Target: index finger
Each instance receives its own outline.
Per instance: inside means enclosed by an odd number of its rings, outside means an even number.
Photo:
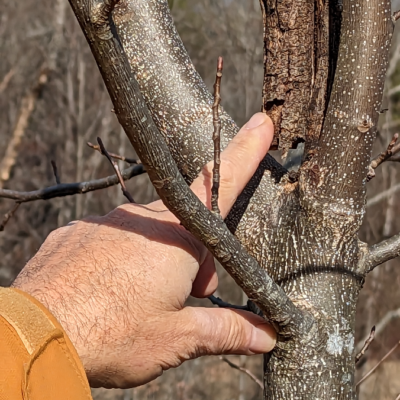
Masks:
[[[232,140],[227,147],[221,154],[220,177],[219,197],[218,202],[222,218],[225,218],[240,194],[257,169],[260,163],[268,151],[273,138],[274,128],[271,120],[266,114],[260,113],[256,113],[250,120],[238,133]],[[191,189],[204,204],[211,209],[211,198],[212,176],[213,162],[211,161],[204,167],[199,175],[191,185]]]

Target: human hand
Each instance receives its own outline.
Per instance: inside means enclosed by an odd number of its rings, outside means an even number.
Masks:
[[[77,350],[92,386],[117,387],[124,388],[143,384],[161,375],[163,371],[180,365],[183,361],[206,355],[229,354],[252,354],[268,352],[274,347],[276,337],[273,328],[260,317],[248,312],[225,309],[183,307],[190,294],[196,297],[207,297],[216,290],[218,283],[213,257],[203,245],[181,226],[175,216],[167,210],[160,200],[146,206],[126,204],[102,217],[91,217],[72,223],[51,233],[38,252],[20,273],[13,285],[35,297],[47,307],[62,325]],[[273,125],[268,117],[260,113],[255,115],[230,143],[221,156],[221,184],[219,194],[219,204],[222,216],[226,215],[267,152],[273,136]],[[212,163],[209,163],[190,187],[202,201],[210,208],[212,174]]]

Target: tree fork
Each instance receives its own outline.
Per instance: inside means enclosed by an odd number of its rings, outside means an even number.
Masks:
[[[257,304],[282,337],[288,340],[292,337],[301,337],[312,334],[314,327],[314,320],[311,314],[306,311],[298,309],[290,300],[284,292],[246,251],[238,240],[231,234],[222,220],[203,205],[190,189],[179,172],[164,139],[154,124],[136,81],[132,74],[126,55],[112,25],[111,13],[116,2],[90,0],[84,1],[70,0],[71,5],[90,46],[110,95],[117,116],[127,135],[144,165],[153,184],[164,203],[177,217],[185,228],[201,240],[242,288],[251,300]]]
[[[163,137],[168,138],[172,154],[187,181],[191,180],[200,167],[212,158],[211,126],[211,101],[194,73],[188,70],[185,56],[179,53],[176,70],[185,69],[180,82],[188,79],[192,93],[194,121],[185,115],[192,107],[165,111],[161,99],[164,93],[157,88],[163,87],[151,60],[160,61],[160,56],[145,49],[147,43],[152,50],[151,34],[139,43],[140,35],[134,21],[140,20],[144,31],[150,31],[145,24],[164,23],[166,1],[122,0],[115,12],[120,41],[113,29],[98,26],[97,21],[109,22],[111,18],[91,19],[90,11],[102,2],[69,0],[90,44],[114,104],[117,115],[147,168],[151,179],[161,197],[187,228],[204,242],[275,325],[279,333],[277,345],[266,364],[265,378],[265,399],[354,399],[354,326],[356,301],[367,270],[368,249],[358,241],[357,236],[363,213],[366,178],[377,108],[382,93],[384,69],[379,63],[387,59],[389,41],[390,5],[375,0],[359,4],[351,0],[346,0],[336,10],[342,18],[341,39],[337,62],[331,59],[337,48],[326,42],[326,29],[336,25],[326,20],[328,2],[320,1],[311,7],[311,1],[301,1],[302,9],[294,5],[291,10],[289,1],[279,2],[278,7],[285,5],[282,16],[288,19],[283,31],[292,29],[290,24],[312,18],[312,35],[309,27],[301,27],[303,36],[315,44],[315,26],[321,26],[323,48],[310,54],[322,54],[306,65],[305,53],[292,42],[293,67],[311,81],[298,81],[298,90],[315,100],[318,112],[313,114],[313,108],[294,108],[298,115],[291,115],[288,107],[289,128],[306,128],[319,133],[303,137],[309,149],[301,168],[299,182],[292,182],[282,169],[268,156],[261,164],[259,169],[238,200],[235,211],[226,221],[254,258],[250,257],[229,232],[221,220],[198,202],[183,181],[170,155],[167,144],[160,136],[146,107],[147,103],[155,116],[159,110],[161,117],[154,117]],[[221,140],[224,147],[237,130],[228,124],[229,118],[224,113],[221,117],[223,127]],[[165,108],[179,103],[180,87],[166,76],[167,96],[176,88],[177,103],[166,101]],[[131,74],[131,67],[141,83],[140,88],[146,98],[145,103]],[[327,45],[329,49],[329,70],[314,66],[325,65]],[[352,77],[353,66],[362,68],[357,77]],[[140,58],[135,55],[135,43],[142,47]],[[293,141],[288,139],[282,150],[286,151]],[[130,67],[121,46],[121,41],[128,54]],[[201,122],[207,121],[207,136]],[[173,51],[175,37],[167,51]],[[197,128],[201,137],[193,139]],[[149,23],[150,7],[154,17]],[[148,68],[140,68],[143,59]],[[333,8],[332,2],[328,7],[331,16]],[[316,80],[318,68],[322,75]],[[153,96],[160,101],[152,104]],[[268,5],[276,3],[272,0],[264,3]],[[359,87],[361,77],[365,87]]]

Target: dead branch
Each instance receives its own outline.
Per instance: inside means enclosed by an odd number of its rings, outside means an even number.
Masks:
[[[397,349],[400,344],[400,341],[398,341],[395,345],[369,372],[363,376],[360,380],[356,385],[357,388],[361,383],[362,383],[370,376],[371,376],[382,363]]]
[[[391,321],[395,319],[400,318],[400,308],[397,308],[399,309],[388,311],[385,315],[375,326],[375,336],[379,335],[386,327]],[[361,343],[356,347],[356,351],[361,351]],[[365,339],[368,340],[368,339],[369,338]]]
[[[59,175],[57,166],[55,161],[53,160],[51,160],[51,164],[52,166],[53,172],[56,182],[57,185],[61,184],[60,178]]]
[[[117,154],[110,152],[108,152],[109,156],[114,159],[120,160],[128,163],[129,164],[136,164],[140,163],[140,161],[136,159],[130,158]],[[101,153],[101,150],[99,145],[95,145],[90,142],[87,142],[87,146]]]
[[[392,18],[393,22],[396,22],[400,17],[400,10],[397,11],[392,14]]]
[[[368,273],[372,271],[376,267],[384,263],[385,262],[400,256],[400,233],[390,238],[381,242],[376,244],[369,247],[368,253],[366,261],[366,272]]]
[[[14,206],[9,212],[5,214],[1,223],[0,224],[0,231],[4,231],[6,225],[13,216],[18,209],[21,203],[19,203],[17,202]]]
[[[85,193],[110,187],[119,184],[119,179],[117,175],[112,175],[107,177],[86,182],[71,183],[61,184],[29,192],[22,192],[4,189],[0,189],[0,198],[6,198],[14,200],[19,203],[22,203],[39,200],[46,200],[58,197],[61,197]],[[122,180],[128,180],[135,176],[141,175],[146,172],[143,165],[139,164],[130,167],[121,172]]]
[[[214,150],[213,182],[211,190],[212,195],[211,198],[211,207],[213,212],[220,215],[218,203],[220,180],[220,159],[221,147],[220,143],[221,137],[221,122],[219,114],[219,107],[221,100],[220,94],[220,90],[223,66],[223,61],[222,57],[219,57],[218,60],[216,77],[214,87],[214,102],[212,107],[213,113],[213,120],[214,130],[213,134]]]
[[[355,360],[355,364],[357,364],[363,356],[368,349],[375,337],[375,326],[373,326],[373,327],[360,352],[356,355]]]
[[[28,123],[30,117],[35,108],[36,102],[41,90],[47,81],[49,71],[46,67],[42,67],[41,71],[35,84],[22,99],[20,110],[16,125],[12,134],[11,140],[9,142],[4,157],[0,164],[0,188],[2,187],[2,183],[8,180],[10,176],[11,170],[16,161],[18,147],[25,133]]]
[[[399,135],[397,132],[393,137],[386,150],[374,158],[371,162],[369,166],[369,170],[367,176],[367,181],[371,181],[370,180],[375,177],[375,169],[384,162],[388,160],[400,151],[400,145],[399,143],[396,147],[395,145],[398,139]]]
[[[117,162],[113,161],[111,157],[105,148],[105,147],[101,139],[98,136],[97,141],[98,141],[101,152],[101,154],[105,156],[108,160],[112,166],[115,171],[119,181],[121,188],[122,192],[126,198],[127,198],[130,203],[135,203],[135,202],[133,198],[127,189],[123,179],[120,172]]]
[[[111,97],[117,117],[147,170],[150,178],[160,197],[168,208],[181,222],[183,226],[205,245],[235,280],[251,300],[259,306],[283,338],[288,338],[309,332],[314,323],[314,318],[307,312],[297,308],[281,288],[246,250],[237,238],[230,232],[221,218],[210,211],[189,188],[179,171],[164,139],[156,127],[144,100],[119,39],[109,25],[109,20],[112,7],[108,1],[101,7],[94,9],[85,1],[70,0],[71,5],[90,46]]]
[[[238,370],[241,372],[242,372],[248,376],[263,390],[264,389],[263,384],[252,372],[247,369],[236,364],[232,362],[227,358],[223,356],[219,356],[219,359],[223,361],[228,364],[231,368]]]

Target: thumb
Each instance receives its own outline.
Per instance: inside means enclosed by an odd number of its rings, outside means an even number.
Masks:
[[[189,352],[196,357],[207,355],[234,354],[250,355],[257,354],[266,353],[270,351],[274,348],[276,341],[276,333],[272,326],[267,323],[263,318],[249,312],[237,310],[212,308],[199,308],[187,307],[180,311],[184,324],[191,327],[191,332],[189,344],[192,348]]]

